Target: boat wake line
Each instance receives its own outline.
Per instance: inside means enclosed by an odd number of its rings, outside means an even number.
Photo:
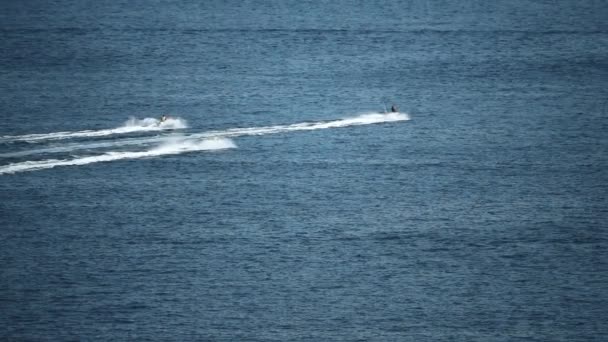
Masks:
[[[168,118],[162,122],[153,118],[146,118],[142,119],[130,118],[123,126],[111,129],[95,130],[87,130],[72,132],[60,132],[37,134],[33,134],[13,136],[0,136],[0,143],[14,142],[23,141],[31,143],[44,142],[51,140],[58,140],[76,138],[90,138],[121,134],[141,132],[159,131],[188,128],[187,124],[183,119],[177,118]]]
[[[0,159],[5,158],[21,158],[25,156],[46,156],[50,154],[69,154],[69,158],[59,159],[55,158],[49,159],[20,161],[0,166],[0,175],[53,168],[59,166],[71,166],[128,159],[137,159],[167,155],[173,155],[191,152],[228,149],[237,147],[231,138],[242,136],[263,135],[297,131],[303,131],[402,121],[410,120],[406,113],[371,113],[354,117],[330,121],[308,122],[286,125],[240,128],[184,134],[179,132],[170,134],[139,137],[123,137],[108,141],[81,141],[74,143],[63,143],[44,148],[31,149],[0,154]],[[172,128],[186,128],[184,120],[176,119],[174,123],[166,122],[172,126],[162,127],[141,124],[149,119],[140,120],[132,119],[134,124],[113,129],[94,131],[64,132],[0,137],[0,142],[13,141],[32,141],[36,142],[62,140],[73,138],[86,138],[90,139],[110,135],[149,131],[155,133]],[[76,152],[94,154],[85,156],[72,154]],[[126,127],[140,127],[129,132]],[[125,148],[136,149],[125,151]]]

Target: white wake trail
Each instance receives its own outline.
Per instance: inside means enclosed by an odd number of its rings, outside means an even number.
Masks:
[[[383,123],[387,122],[406,121],[411,119],[407,113],[370,113],[354,117],[330,121],[312,122],[305,122],[296,124],[268,126],[245,128],[235,128],[222,131],[213,131],[191,135],[197,137],[235,137],[247,135],[261,135],[274,134],[293,131],[300,131],[324,129]]]
[[[130,118],[124,125],[116,128],[97,130],[87,130],[72,132],[57,132],[37,134],[32,134],[12,136],[0,136],[0,142],[6,142],[25,141],[31,143],[65,139],[97,137],[138,132],[158,131],[188,128],[186,121],[180,118],[169,118],[163,122],[153,118],[146,118],[142,119]]]
[[[17,162],[0,167],[0,174],[12,173],[52,168],[57,166],[82,165],[93,163],[125,159],[133,159],[197,151],[230,148],[237,147],[229,138],[251,135],[263,135],[297,131],[304,131],[364,125],[390,122],[405,121],[410,119],[406,113],[371,113],[350,118],[328,121],[298,123],[294,124],[243,128],[235,128],[223,130],[168,136],[122,138],[115,141],[102,141],[83,143],[77,143],[40,149],[29,150],[0,154],[0,157],[16,157],[44,153],[59,153],[72,152],[80,150],[92,150],[116,147],[120,148],[136,145],[146,148],[155,144],[161,146],[143,151],[121,151],[107,152],[96,156],[78,157],[71,159],[49,159],[45,160]]]
[[[229,138],[250,135],[261,135],[274,134],[295,131],[301,131],[334,128],[390,122],[405,121],[410,119],[409,115],[405,113],[370,113],[355,117],[329,121],[296,123],[297,124],[254,127],[244,128],[235,128],[224,130],[210,131],[185,135],[189,138],[195,139],[216,138],[221,138],[225,137]],[[152,136],[150,137],[135,137],[122,139],[115,141],[93,142],[80,142],[66,145],[44,148],[19,151],[4,153],[0,153],[0,158],[20,157],[45,153],[61,153],[102,148],[119,147],[154,144],[163,142],[171,138],[166,136]]]
[[[189,139],[188,140],[175,139],[150,150],[145,151],[125,152],[108,152],[100,155],[60,160],[56,159],[52,159],[37,161],[29,161],[14,163],[4,166],[0,166],[0,174],[8,174],[27,171],[32,171],[53,168],[59,166],[65,166],[84,165],[93,163],[104,162],[128,159],[136,159],[168,155],[172,155],[190,152],[210,150],[217,150],[237,147],[231,139],[213,139],[198,141]]]

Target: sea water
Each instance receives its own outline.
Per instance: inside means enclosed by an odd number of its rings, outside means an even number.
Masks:
[[[608,339],[608,172],[608,4],[603,1],[211,1],[122,1],[102,2],[61,0],[52,2],[6,1],[0,4],[0,332],[2,340],[317,341],[602,341]],[[399,112],[386,112],[394,103]]]

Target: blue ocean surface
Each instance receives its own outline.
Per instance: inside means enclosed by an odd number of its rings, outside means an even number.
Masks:
[[[608,341],[608,17],[608,2],[598,0],[430,1],[228,1],[158,0],[142,1],[10,0],[0,2],[0,340],[15,341]]]

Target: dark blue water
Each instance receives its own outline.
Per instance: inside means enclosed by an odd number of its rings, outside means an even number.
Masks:
[[[329,1],[27,1],[3,1],[0,6],[0,331],[1,340],[320,341],[602,341],[608,340],[608,26],[608,4],[603,1]],[[168,112],[172,119],[159,125],[155,119]],[[399,114],[383,113],[392,104],[399,106]]]

